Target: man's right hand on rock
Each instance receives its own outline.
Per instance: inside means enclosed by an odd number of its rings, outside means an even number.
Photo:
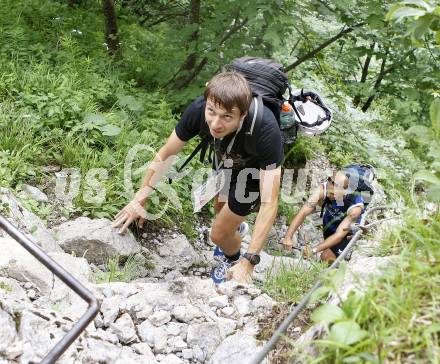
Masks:
[[[138,223],[139,227],[142,227],[146,216],[146,213],[144,208],[137,200],[133,200],[125,206],[115,217],[112,223],[112,227],[116,228],[120,227],[118,233],[123,234],[132,222],[138,219]]]

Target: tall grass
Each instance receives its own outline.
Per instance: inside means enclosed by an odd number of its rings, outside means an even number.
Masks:
[[[318,261],[308,261],[300,259],[299,260],[295,260],[290,264],[286,263],[281,265],[275,272],[269,268],[264,284],[263,288],[270,296],[279,301],[292,302],[299,302],[304,294],[312,287],[318,278],[320,273],[326,266],[326,265]]]

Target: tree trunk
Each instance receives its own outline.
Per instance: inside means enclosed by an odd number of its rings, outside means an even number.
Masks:
[[[189,24],[195,24],[197,27],[191,35],[188,43],[193,45],[193,48],[188,55],[182,66],[181,66],[173,83],[173,88],[177,89],[181,89],[186,87],[194,78],[197,74],[194,73],[199,69],[198,73],[204,65],[208,61],[202,62],[196,67],[198,55],[199,24],[200,22],[200,0],[191,0],[190,5]],[[187,48],[189,51],[190,49],[188,46]]]
[[[333,37],[324,42],[320,45],[300,58],[296,61],[285,68],[285,72],[288,72],[307,60],[313,57],[326,47],[335,42],[342,37],[351,32],[356,28],[361,26],[365,23],[360,23],[358,24],[357,24],[342,30],[337,34]]]
[[[111,56],[120,56],[120,48],[118,30],[117,24],[117,20],[115,8],[113,0],[103,0],[103,9],[105,20],[105,38],[108,50]]]
[[[376,95],[382,81],[384,77],[388,72],[385,70],[385,66],[388,55],[388,51],[382,60],[381,67],[379,74],[373,87],[374,93],[370,96],[362,107],[362,111],[364,112],[368,110],[368,109],[371,105]]]
[[[370,53],[368,53],[363,66],[362,67],[362,73],[360,83],[365,83],[368,75],[369,67],[372,58],[373,52],[375,46],[375,42],[373,42],[370,47]],[[353,104],[355,107],[359,106],[361,100],[361,96],[362,95],[358,94],[354,97],[353,102]]]

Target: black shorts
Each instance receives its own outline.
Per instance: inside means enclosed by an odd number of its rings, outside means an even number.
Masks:
[[[351,234],[350,236],[346,236],[340,243],[330,248],[330,249],[335,255],[337,257],[340,255],[349,243],[352,237]],[[335,232],[324,231],[323,236],[324,234],[324,239],[326,239],[330,236],[334,234]]]
[[[259,181],[248,177],[246,181],[240,181],[232,180],[229,185],[224,187],[220,193],[220,195],[224,196],[228,195],[227,199],[228,205],[231,211],[240,216],[246,216],[253,212],[257,211],[260,205],[260,190]]]

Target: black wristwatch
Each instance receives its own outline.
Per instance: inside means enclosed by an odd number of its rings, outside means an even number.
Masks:
[[[257,265],[260,261],[260,256],[258,254],[250,253],[244,253],[243,256],[246,259],[253,265]]]

